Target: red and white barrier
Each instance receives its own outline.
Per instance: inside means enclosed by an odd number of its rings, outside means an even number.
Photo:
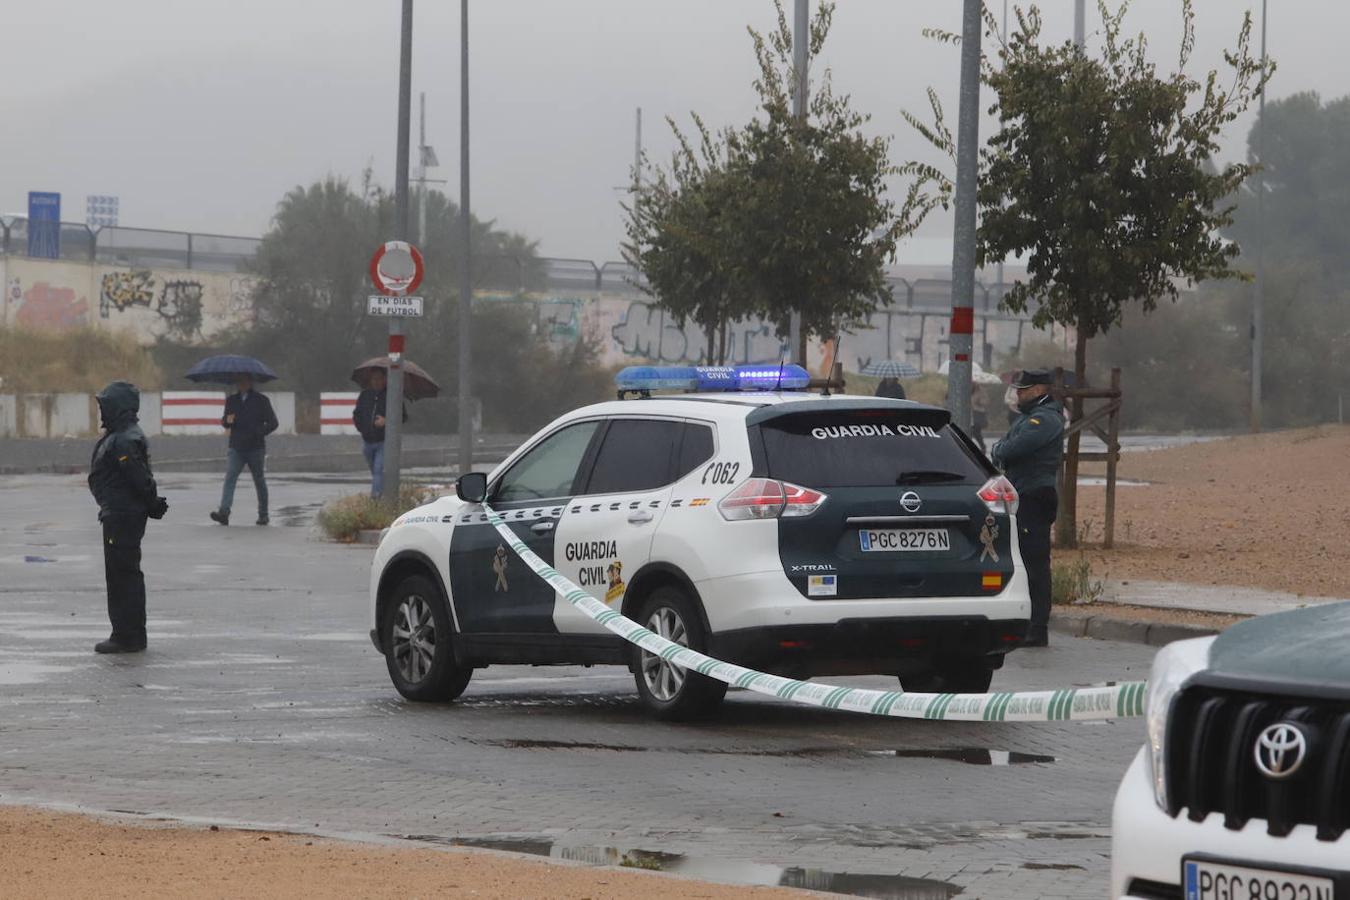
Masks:
[[[353,435],[360,434],[353,423],[353,413],[359,394],[355,392],[322,392],[320,396],[320,435]]]
[[[204,435],[215,434],[224,434],[221,423],[224,412],[225,393],[221,391],[166,391],[162,393],[161,410],[161,421],[162,433],[167,435],[180,434]]]

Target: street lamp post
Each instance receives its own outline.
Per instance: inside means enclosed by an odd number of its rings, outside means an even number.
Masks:
[[[1266,131],[1265,108],[1265,86],[1263,81],[1258,102],[1257,143],[1258,167],[1256,173],[1257,212],[1256,243],[1256,268],[1251,319],[1250,429],[1254,432],[1262,431],[1262,375],[1265,269],[1264,259],[1265,229],[1265,135]],[[1266,31],[1267,2],[1262,0],[1261,55],[1263,75],[1267,64]]]
[[[395,239],[406,242],[409,234],[409,163],[413,0],[403,0],[399,79],[395,194]],[[389,322],[389,352],[390,360],[386,395],[383,497],[397,503],[400,492],[400,476],[404,382],[402,355],[404,341],[401,317],[392,316]]]
[[[806,120],[809,85],[809,0],[795,0],[793,43],[794,77],[793,104],[794,117],[802,121]],[[800,298],[798,298],[798,306],[791,311],[789,321],[789,361],[804,365],[806,361],[800,351],[802,320],[800,309]]]
[[[458,344],[458,395],[459,469],[461,474],[471,471],[473,460],[473,423],[471,405],[471,393],[472,261],[472,228],[470,209],[469,25],[469,0],[461,0],[461,108],[460,225],[463,261],[460,274],[460,306]]]
[[[949,333],[950,362],[949,366],[947,404],[954,423],[964,430],[969,430],[972,422],[971,393],[976,225],[976,182],[978,175],[978,127],[980,80],[980,52],[982,0],[964,0],[961,52],[959,105],[958,114],[954,241],[952,276],[952,312]]]

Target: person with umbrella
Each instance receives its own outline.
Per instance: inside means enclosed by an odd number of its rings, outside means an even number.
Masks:
[[[269,501],[265,475],[265,437],[278,428],[278,421],[270,401],[266,396],[255,389],[255,383],[275,379],[275,372],[254,358],[239,356],[216,356],[202,361],[186,374],[189,380],[233,384],[237,390],[226,398],[221,424],[228,434],[227,469],[219,508],[209,514],[211,520],[228,527],[237,480],[246,465],[254,481],[258,509],[257,526],[269,525]]]
[[[351,378],[362,388],[353,411],[353,422],[363,439],[363,453],[371,472],[371,497],[376,498],[382,497],[386,419],[386,403],[387,375],[391,360],[386,356],[367,360],[354,369]],[[426,397],[435,397],[439,392],[439,386],[417,365],[405,360],[402,365],[405,373],[405,399],[412,401]],[[403,422],[408,420],[406,407],[403,412]]]
[[[862,368],[861,374],[881,378],[874,396],[896,399],[907,399],[905,390],[899,379],[905,377],[916,377],[921,373],[916,367],[908,363],[894,360],[884,360],[877,362],[871,362]]]

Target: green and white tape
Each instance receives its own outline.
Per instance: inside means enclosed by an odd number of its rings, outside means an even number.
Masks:
[[[977,694],[926,693],[842,687],[775,676],[721,661],[670,641],[622,615],[574,584],[531,551],[497,513],[484,504],[483,511],[505,542],[534,573],[549,583],[560,596],[598,623],[628,641],[676,665],[742,689],[813,706],[887,716],[924,719],[1013,722],[1051,722],[1071,720],[1095,720],[1143,716],[1146,682],[1128,682],[1107,686],[1060,690]]]

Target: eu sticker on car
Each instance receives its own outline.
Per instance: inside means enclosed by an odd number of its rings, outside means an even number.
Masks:
[[[950,537],[947,529],[894,529],[872,530],[859,530],[860,547],[863,552],[928,551],[946,551],[950,549]]]
[[[1331,878],[1190,859],[1184,859],[1183,864],[1184,900],[1266,900],[1335,900],[1335,885]]]

